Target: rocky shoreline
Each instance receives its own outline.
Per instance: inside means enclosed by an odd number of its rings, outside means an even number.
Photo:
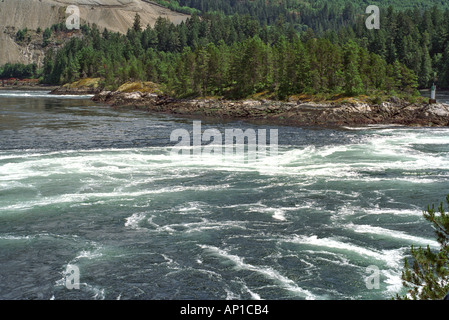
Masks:
[[[110,105],[114,107],[133,107],[153,112],[164,113],[185,116],[211,117],[225,119],[261,120],[288,125],[307,126],[348,126],[382,124],[392,124],[410,126],[449,126],[449,105],[441,103],[429,104],[418,103],[412,104],[400,99],[393,97],[387,101],[379,104],[374,104],[355,101],[338,103],[334,102],[324,103],[297,101],[249,100],[191,99],[177,99],[152,93],[138,92],[103,91],[96,94],[91,100]]]

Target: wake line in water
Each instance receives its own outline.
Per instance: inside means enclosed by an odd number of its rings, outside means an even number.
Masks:
[[[289,291],[299,295],[309,300],[314,300],[320,298],[308,290],[304,289],[300,287],[292,280],[282,275],[277,271],[270,267],[260,266],[256,266],[244,262],[243,258],[236,255],[231,254],[224,250],[217,247],[205,245],[197,245],[201,248],[212,253],[213,254],[226,259],[234,263],[235,267],[240,270],[246,270],[258,273],[269,279],[279,283],[283,288]]]
[[[387,229],[379,227],[376,227],[368,225],[356,225],[351,223],[344,226],[346,228],[352,230],[357,233],[367,234],[371,234],[382,237],[391,238],[395,238],[401,240],[405,240],[413,243],[414,244],[420,244],[425,246],[428,245],[432,247],[439,247],[440,245],[438,242],[430,239],[414,236],[405,233],[400,231]]]
[[[387,266],[395,269],[399,268],[404,248],[388,250],[378,250],[361,247],[351,243],[332,238],[318,238],[318,236],[313,235],[311,236],[295,236],[280,241],[283,242],[309,246],[310,246],[345,252],[370,259],[374,259],[386,263]]]
[[[82,100],[83,99],[89,99],[93,97],[95,95],[62,95],[50,94],[50,92],[45,92],[41,93],[37,92],[36,91],[32,93],[20,92],[21,91],[13,92],[15,91],[4,92],[0,91],[0,97],[2,97],[9,98],[7,97],[16,98],[16,97],[23,98],[36,98],[57,99],[70,99],[68,100],[78,99]]]
[[[65,203],[72,203],[72,205],[79,203],[97,201],[100,199],[117,199],[117,201],[124,201],[127,197],[131,198],[127,201],[135,201],[135,197],[166,193],[172,193],[190,191],[205,191],[222,190],[227,188],[227,185],[219,185],[215,186],[205,185],[204,186],[198,185],[197,186],[185,187],[180,186],[163,188],[155,190],[134,191],[130,192],[124,191],[119,191],[98,193],[66,194],[49,197],[45,197],[41,199],[27,202],[22,202],[18,204],[9,205],[4,207],[0,207],[1,210],[20,210]]]
[[[157,216],[151,215],[148,217],[147,213],[136,213],[126,219],[125,227],[137,230],[145,230],[149,232],[164,233],[178,233],[188,234],[205,232],[213,230],[222,231],[228,229],[237,229],[246,230],[247,221],[211,221],[203,217],[200,218],[201,221],[163,224],[157,224],[152,220]],[[141,226],[146,222],[149,226]]]

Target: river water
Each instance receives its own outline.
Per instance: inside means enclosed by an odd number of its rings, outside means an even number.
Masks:
[[[389,299],[401,290],[400,272],[411,245],[438,247],[431,227],[421,215],[428,204],[439,203],[449,192],[449,128],[409,128],[398,126],[376,126],[353,128],[301,128],[228,121],[202,120],[202,130],[216,129],[223,133],[227,128],[277,129],[279,145],[277,159],[242,163],[210,154],[205,160],[173,155],[170,134],[177,129],[192,131],[192,119],[150,114],[137,110],[115,109],[91,102],[88,96],[50,96],[44,91],[0,91],[0,299]],[[379,288],[367,286],[367,277],[374,274],[369,270],[379,270]]]

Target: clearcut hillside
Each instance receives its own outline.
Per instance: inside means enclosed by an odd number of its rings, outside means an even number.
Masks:
[[[80,7],[81,23],[97,24],[101,31],[104,27],[111,31],[125,33],[132,24],[136,13],[141,16],[141,23],[144,27],[148,24],[153,25],[158,17],[164,17],[175,23],[179,23],[189,17],[184,14],[172,11],[149,1],[135,0],[19,0],[0,0],[0,65],[7,63],[22,63],[26,64],[34,62],[41,64],[43,60],[44,52],[38,41],[25,41],[21,43],[16,41],[16,32],[26,28],[36,37],[35,31],[39,28],[43,30],[53,25],[66,20],[67,16],[65,12],[68,5],[76,5]]]

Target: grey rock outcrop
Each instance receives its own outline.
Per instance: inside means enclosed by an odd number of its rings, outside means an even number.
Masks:
[[[95,96],[93,100],[109,104],[113,106],[131,106],[150,111],[182,115],[192,115],[222,118],[231,118],[268,120],[274,122],[293,125],[318,126],[343,126],[375,124],[398,124],[410,126],[449,126],[449,105],[440,103],[434,104],[411,104],[399,99],[377,105],[359,102],[338,104],[334,103],[291,102],[260,100],[241,100],[237,101],[208,99],[196,99],[186,100],[138,92],[129,93],[101,92]]]

